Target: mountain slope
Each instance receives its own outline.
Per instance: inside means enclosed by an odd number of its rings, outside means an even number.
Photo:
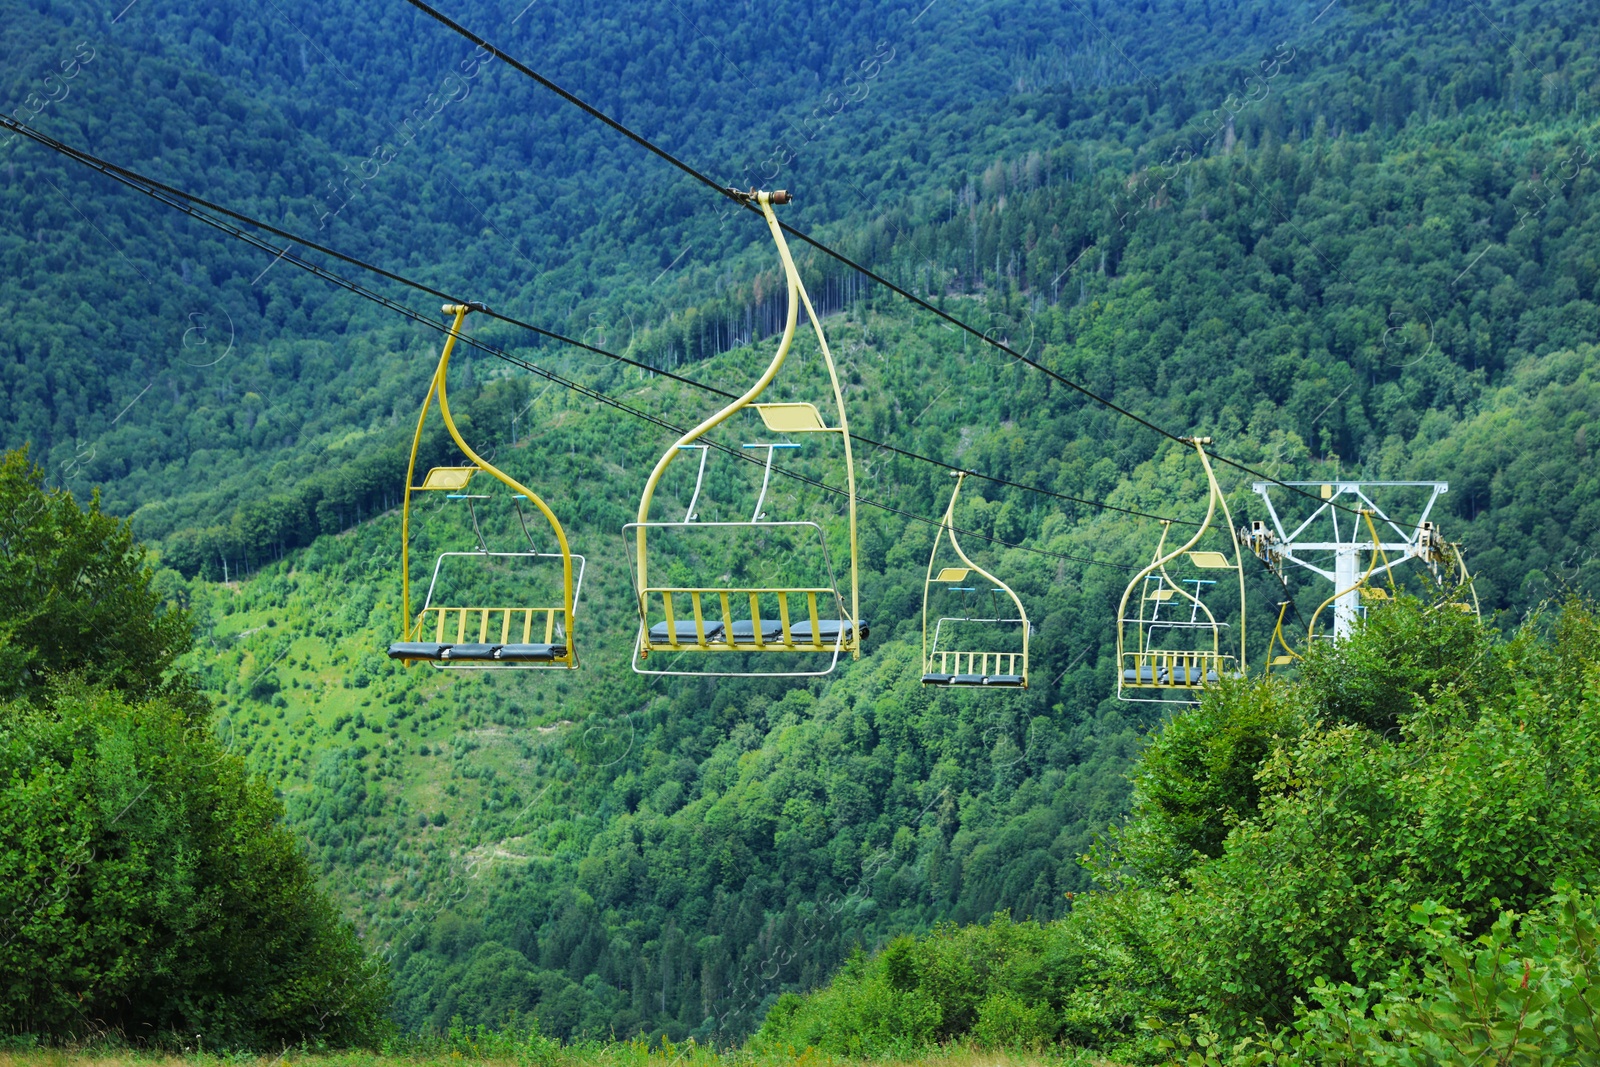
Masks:
[[[935,464],[861,448],[862,514],[867,657],[831,682],[644,682],[626,667],[633,615],[619,530],[670,433],[464,350],[451,381],[467,437],[551,499],[588,559],[579,675],[491,678],[402,671],[381,655],[399,625],[396,499],[413,422],[439,338],[14,142],[0,184],[5,442],[29,441],[63,484],[96,485],[164,554],[163,588],[198,609],[204,639],[193,663],[219,698],[222,735],[284,791],[292,825],[395,970],[407,1026],[535,1012],[553,1033],[743,1034],[780,991],[814,986],[857,945],[1008,907],[1020,918],[1060,916],[1086,880],[1074,860],[1127,803],[1123,771],[1156,714],[1109,700],[1116,599],[1159,535],[1154,523],[974,478],[958,517],[978,558],[1018,588],[1039,628],[1027,694],[926,694],[914,679],[922,569],[953,466],[1160,515],[1197,518],[1203,499],[1193,461],[1155,434],[805,253],[801,265],[826,312],[857,432],[940,460]],[[1171,430],[1213,435],[1223,453],[1281,477],[1449,477],[1445,535],[1464,540],[1485,607],[1507,621],[1566,584],[1592,590],[1592,343],[1600,320],[1589,143],[1597,99],[1591,5],[1503,4],[1495,20],[1443,4],[1269,11],[1259,4],[1078,5],[1062,7],[724,9],[639,6],[631,15],[465,5],[457,15],[493,28],[549,72],[727,180],[796,184],[795,221],[1043,364]],[[123,21],[69,7],[22,10],[3,38],[13,99],[77,56],[69,93],[33,116],[43,129],[437,285],[729,390],[754,380],[782,302],[763,229],[493,66],[399,5],[196,13],[146,0]],[[478,334],[679,426],[715,409],[709,395],[485,323]],[[474,543],[464,517],[439,508],[419,530],[414,582],[437,551]],[[748,515],[758,479],[718,456],[709,500]],[[839,531],[836,499],[780,477],[779,505]],[[1253,659],[1282,591],[1262,572],[1251,576]],[[1256,516],[1246,474],[1222,470],[1236,517]],[[793,469],[838,486],[838,470],[804,455]],[[660,506],[686,507],[690,484],[677,470]],[[490,536],[519,537],[509,513],[492,513]],[[448,463],[454,452],[434,434],[423,460]],[[1325,593],[1295,586],[1304,615]]]

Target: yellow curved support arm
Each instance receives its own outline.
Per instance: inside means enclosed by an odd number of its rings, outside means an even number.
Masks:
[[[438,367],[430,379],[429,388],[421,407],[410,454],[403,498],[402,517],[402,548],[401,557],[402,579],[402,625],[401,630],[404,640],[409,641],[412,637],[413,616],[411,610],[409,571],[409,523],[412,493],[414,488],[416,463],[427,414],[439,381]],[[451,343],[452,338],[445,343]]]
[[[1275,665],[1286,666],[1303,658],[1288,645],[1283,633],[1283,621],[1291,602],[1285,601],[1280,604],[1280,609],[1273,636],[1269,643],[1265,668],[1265,673],[1270,675],[1271,667]],[[1284,654],[1280,656],[1273,656],[1273,645],[1282,648]]]
[[[947,537],[955,553],[968,568],[980,574],[1006,593],[1015,606],[1022,624],[1023,688],[1027,686],[1029,658],[1029,643],[1030,625],[1022,603],[1014,591],[1005,583],[967,557],[956,538],[954,523],[955,506],[965,477],[965,472],[956,472],[957,481],[931,550],[925,583],[922,616],[922,660],[924,672],[931,671],[927,627],[930,593],[935,580],[934,565],[942,538]]]
[[[1461,576],[1459,586],[1464,586],[1470,592],[1472,599],[1472,610],[1475,616],[1482,619],[1481,606],[1475,587],[1475,582],[1465,564],[1464,555],[1459,543],[1449,543],[1453,561],[1453,569],[1459,570]]]
[[[829,345],[789,250],[781,227],[772,209],[773,194],[764,191],[756,194],[756,201],[768,225],[785,272],[789,300],[784,329],[777,351],[762,376],[742,395],[689,430],[661,455],[647,479],[638,508],[635,546],[640,618],[646,618],[645,590],[649,589],[647,543],[647,527],[653,495],[666,471],[680,451],[752,403],[767,389],[782,367],[792,345],[802,305],[815,332],[828,373],[839,420],[835,427],[823,427],[823,432],[839,432],[844,445],[850,536],[851,623],[860,622],[856,485],[851,438],[841,385]],[[860,656],[860,637],[853,627],[851,641],[855,658]]]
[[[557,538],[563,565],[563,613],[567,645],[566,662],[569,668],[578,666],[574,624],[574,590],[572,560],[569,544],[561,523],[545,502],[535,493],[478,455],[463,438],[452,417],[447,396],[447,375],[450,359],[465,317],[474,308],[464,304],[443,306],[442,310],[454,317],[419,417],[409,461],[402,519],[402,549],[404,633],[408,641],[412,635],[409,584],[409,515],[417,455],[429,407],[436,392],[443,423],[457,446],[477,468],[489,474],[513,491],[526,497],[545,517]]]

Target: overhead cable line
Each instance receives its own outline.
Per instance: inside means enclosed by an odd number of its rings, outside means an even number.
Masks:
[[[0,124],[63,154],[210,227],[276,256],[318,277],[443,334],[449,334],[449,327],[419,311],[275,245],[260,236],[207,213],[212,206],[196,207],[202,200],[72,148],[2,115]],[[596,389],[464,334],[459,340],[481,351],[563,387],[681,436],[685,429]],[[456,304],[459,298],[352,257],[296,238],[250,217],[218,206],[217,212],[296,241],[417,290]],[[1011,543],[981,532],[956,528],[957,532],[992,544],[1058,560],[1123,569],[1121,564]],[[858,497],[861,503],[908,520],[935,527],[943,527],[943,523],[870,498]],[[785,467],[773,465],[773,472],[835,495],[847,495],[847,491]],[[711,447],[740,460],[765,467],[758,457],[713,441]],[[529,326],[542,335],[565,341],[563,336]],[[517,320],[495,315],[503,321],[519,324]],[[584,346],[608,356],[605,351]]]
[[[112,163],[2,115],[0,123],[40,144],[120,181],[137,183],[133,187],[145,186],[251,226],[336,259],[443,300],[459,302],[444,291],[403,276],[186,191]],[[485,313],[490,317],[541,336],[729,399],[737,396],[715,386],[667,371],[491,309]],[[1064,501],[1140,517],[1184,525],[1199,525],[1187,520],[1176,520],[1103,502],[1090,500],[969,470],[969,476]],[[947,469],[957,469],[951,464],[854,433],[850,437],[864,444]],[[276,256],[287,250],[273,249]]]
[[[209,200],[110,162],[52,137],[6,116],[0,115],[0,125],[134,188],[146,187],[246,224],[419,291],[450,301],[456,300],[443,291],[362,260]],[[734,396],[715,388],[603,349],[522,320],[490,310],[486,313],[491,317],[541,336],[569,345],[699,388],[706,389],[730,397]],[[283,254],[287,249],[274,249],[275,254]]]
[[[1172,441],[1190,446],[1190,438],[1174,433],[1100,395],[982,331],[793,226],[780,222],[783,231],[947,322],[1095,402]],[[502,61],[597,120],[615,130],[699,182],[754,212],[749,193],[724,185],[520,61],[422,0],[405,0],[409,4]],[[1208,449],[1211,458],[1247,474],[1352,515],[1360,513],[1357,509],[1323,500],[1311,493]]]

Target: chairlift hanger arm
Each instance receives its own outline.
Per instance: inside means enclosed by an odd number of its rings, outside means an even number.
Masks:
[[[402,639],[409,641],[411,637],[412,615],[411,611],[409,571],[409,536],[410,500],[414,490],[416,463],[428,410],[438,386],[439,372],[437,367],[430,378],[428,390],[420,410],[409,459],[402,505],[401,560],[402,584]]]
[[[648,587],[647,532],[650,507],[656,487],[668,467],[679,452],[753,402],[766,389],[783,365],[793,343],[800,307],[796,294],[796,279],[792,276],[788,278],[789,298],[784,330],[777,349],[767,368],[757,381],[731,403],[708,417],[682,435],[674,445],[663,453],[647,479],[638,510],[636,536],[636,564],[640,590]],[[771,216],[770,194],[762,193],[759,197],[762,211],[777,234],[782,249],[781,231],[776,231],[776,220]],[[785,256],[786,267],[790,263]]]
[[[1269,642],[1266,658],[1265,671],[1269,676],[1273,665],[1287,666],[1303,658],[1289,646],[1283,632],[1283,627],[1286,611],[1293,607],[1292,599],[1280,603],[1278,616],[1272,637]],[[1274,655],[1274,644],[1283,650],[1283,655]]]

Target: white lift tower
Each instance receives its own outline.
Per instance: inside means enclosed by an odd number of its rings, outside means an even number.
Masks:
[[[1347,637],[1360,614],[1363,577],[1385,574],[1412,558],[1436,565],[1442,544],[1436,524],[1428,520],[1434,504],[1449,488],[1445,481],[1337,481],[1322,482],[1253,483],[1252,488],[1264,500],[1272,525],[1257,519],[1240,532],[1240,540],[1278,573],[1286,560],[1331,581],[1335,593],[1333,635],[1336,641]],[[1292,531],[1285,528],[1271,491],[1285,486],[1318,492],[1322,503]],[[1418,518],[1408,526],[1398,523],[1374,501],[1373,496],[1410,498],[1425,497]],[[1405,489],[1422,490],[1421,494],[1392,492]],[[1360,511],[1366,511],[1372,520],[1370,526]],[[1363,553],[1368,557],[1367,567],[1362,566]]]

